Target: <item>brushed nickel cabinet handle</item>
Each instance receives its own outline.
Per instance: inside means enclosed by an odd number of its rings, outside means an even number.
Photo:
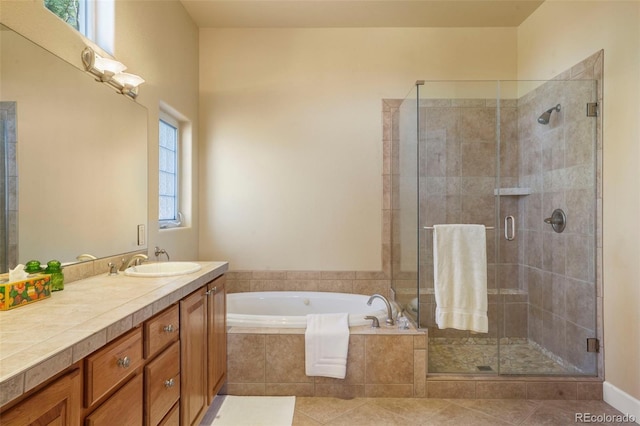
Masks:
[[[119,358],[117,362],[118,366],[122,368],[126,368],[130,367],[131,361],[129,357],[127,356],[122,357],[124,358]]]
[[[175,329],[173,325],[171,324],[168,325],[163,327],[163,331],[167,333],[171,333],[175,331]]]
[[[164,386],[167,388],[171,388],[173,387],[175,383],[173,378],[169,379],[164,381]]]

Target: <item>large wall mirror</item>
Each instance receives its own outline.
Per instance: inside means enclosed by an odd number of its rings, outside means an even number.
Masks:
[[[0,25],[0,111],[4,167],[0,170],[3,175],[0,181],[6,202],[0,205],[3,209],[1,252],[4,269],[35,259],[44,262],[55,258],[64,263],[75,262],[80,254],[89,254],[98,258],[146,248],[146,241],[138,241],[138,228],[147,223],[147,109],[103,84],[94,81],[93,77],[66,62],[10,29]]]

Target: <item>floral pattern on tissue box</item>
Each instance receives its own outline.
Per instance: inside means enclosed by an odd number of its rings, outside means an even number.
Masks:
[[[25,279],[20,281],[8,282],[8,274],[2,274],[0,277],[0,310],[8,310],[47,298],[51,296],[50,281],[50,275],[46,274],[34,274],[29,276]]]

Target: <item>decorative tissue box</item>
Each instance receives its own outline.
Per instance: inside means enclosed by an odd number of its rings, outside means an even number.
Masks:
[[[50,274],[35,274],[29,275],[26,279],[19,281],[9,282],[9,274],[0,274],[0,310],[8,310],[47,298],[51,296],[50,281]]]

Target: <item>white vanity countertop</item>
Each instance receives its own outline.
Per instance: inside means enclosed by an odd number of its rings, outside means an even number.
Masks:
[[[197,262],[202,266],[201,270],[190,274],[170,277],[144,278],[125,276],[123,272],[116,276],[101,275],[65,284],[65,290],[53,293],[50,298],[8,311],[0,311],[0,406],[14,399],[108,343],[227,271],[228,262]]]

